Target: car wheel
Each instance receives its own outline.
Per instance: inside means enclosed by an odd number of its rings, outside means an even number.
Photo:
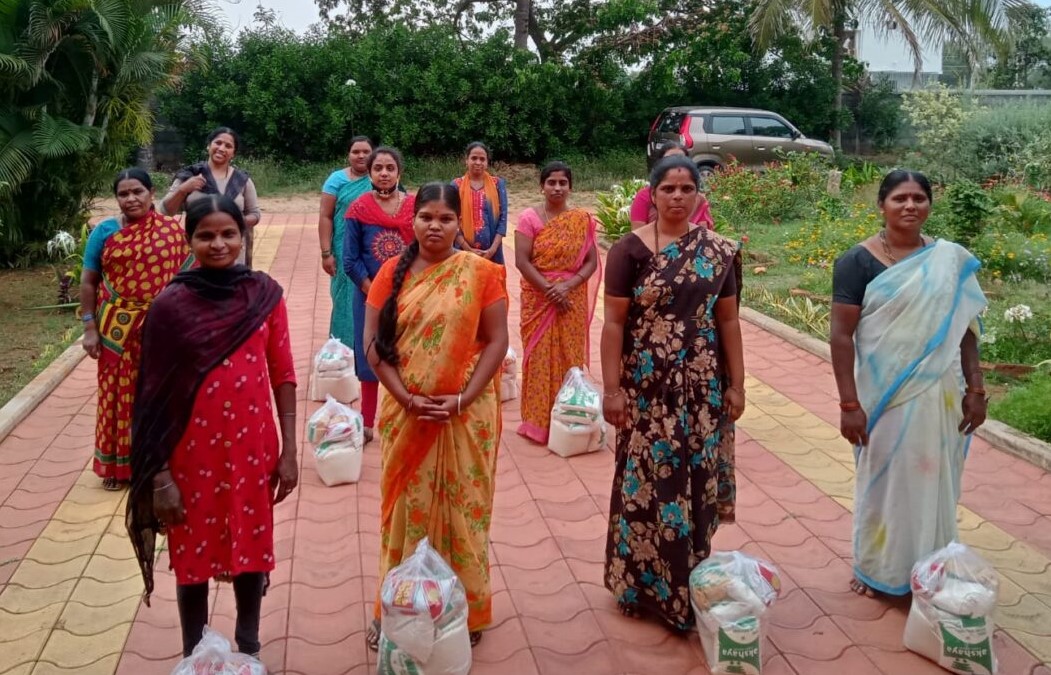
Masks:
[[[719,167],[716,165],[706,163],[698,165],[698,169],[700,173],[702,187],[706,186],[709,179],[714,176]]]

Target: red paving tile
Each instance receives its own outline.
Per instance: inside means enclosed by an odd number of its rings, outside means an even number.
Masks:
[[[613,452],[602,452],[564,460],[516,436],[517,402],[505,406],[505,430],[499,452],[492,532],[493,623],[474,653],[474,674],[707,673],[697,635],[675,636],[657,624],[621,617],[603,582],[603,563]],[[763,661],[766,675],[920,674],[944,671],[902,648],[900,638],[907,606],[858,597],[849,591],[851,514],[742,431],[738,436],[738,522],[721,525],[714,539],[715,549],[738,549],[773,560],[783,575],[783,596],[764,619]],[[361,483],[330,489],[320,484],[304,441],[300,489],[276,511],[275,538],[280,561],[263,607],[263,659],[273,673],[375,673],[375,657],[364,649],[364,636],[378,588],[379,446],[367,446]],[[3,562],[23,555],[88,461],[94,396],[93,363],[83,363],[0,447],[0,586],[16,566]],[[963,503],[1037,549],[1051,554],[1051,476],[977,440],[965,476]],[[305,401],[311,356],[326,338],[330,304],[327,281],[317,265],[316,236],[311,213],[268,216],[270,223],[286,225],[271,273],[286,289],[299,377],[300,426],[318,404]],[[828,423],[839,422],[829,364],[745,323],[749,372]],[[172,578],[164,555],[160,556],[153,608],[141,607],[128,637],[117,673],[168,674],[179,656],[179,633]],[[1051,675],[1029,653],[1000,630],[994,638],[1004,674]],[[232,635],[234,609],[231,589],[225,585],[216,593],[212,620],[216,627]],[[518,349],[517,306],[511,306],[512,345]],[[593,364],[597,375],[598,321],[592,328]],[[509,288],[517,297],[518,273],[509,267]]]

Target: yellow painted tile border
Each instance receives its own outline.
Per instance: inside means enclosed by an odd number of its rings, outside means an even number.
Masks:
[[[112,538],[113,529],[123,533],[125,492],[108,492],[101,489],[87,456],[87,465],[15,571],[0,595],[0,625],[5,629],[0,635],[0,672],[42,673],[65,669],[71,672],[114,673],[139,607],[138,601],[130,602],[128,593],[107,593],[108,607],[86,605],[76,599],[81,585],[127,588],[130,579],[138,586],[138,568],[130,543],[124,540],[124,550]],[[262,225],[257,227],[253,265],[256,270],[268,271],[276,257],[286,225]],[[84,630],[86,616],[106,618],[92,626],[92,635],[79,634],[72,629]],[[29,626],[26,632],[20,633],[18,626],[23,621]],[[98,587],[91,592],[97,597]]]
[[[834,427],[754,377],[749,375],[745,380],[749,393],[749,408],[737,425],[806,479],[852,512],[852,483],[848,493],[842,479],[845,471],[853,476],[853,451],[844,439],[834,444],[827,440],[839,431]],[[979,551],[1000,573],[1001,587],[997,624],[1041,661],[1051,662],[1051,636],[1036,634],[1038,630],[1051,631],[1051,606],[1037,594],[1051,587],[1051,559],[965,507],[959,505],[957,513],[961,540]],[[815,456],[824,456],[825,462],[815,461]],[[769,423],[772,418],[778,422],[776,428]],[[785,450],[785,443],[791,443],[792,450]],[[844,458],[850,463],[844,467]]]

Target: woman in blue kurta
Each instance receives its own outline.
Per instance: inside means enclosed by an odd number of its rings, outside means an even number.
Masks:
[[[386,260],[398,257],[414,237],[413,227],[414,197],[398,190],[404,160],[395,148],[380,146],[369,155],[366,166],[372,189],[355,200],[346,211],[342,266],[345,273],[355,285],[353,300],[354,350],[356,371],[362,387],[361,411],[364,418],[366,441],[371,440],[378,400],[378,379],[367,362],[363,339],[365,301],[373,280]]]
[[[345,222],[344,215],[353,201],[371,189],[367,166],[367,160],[373,149],[371,141],[365,136],[355,136],[350,142],[347,167],[331,173],[322,188],[318,229],[323,270],[330,276],[330,292],[332,303],[329,334],[339,339],[348,346],[353,343],[354,325],[352,308],[353,284],[342,268]]]
[[[452,182],[460,192],[461,212],[461,231],[457,238],[456,245],[463,250],[471,251],[498,264],[504,264],[502,241],[507,234],[508,200],[505,181],[488,173],[490,155],[488,147],[483,143],[476,141],[467,145],[465,161],[468,173]]]

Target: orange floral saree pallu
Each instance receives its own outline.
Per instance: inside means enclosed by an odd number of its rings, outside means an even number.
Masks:
[[[495,378],[482,395],[448,423],[425,422],[408,413],[389,394],[382,399],[378,427],[382,442],[380,578],[414,551],[418,542],[425,536],[455,571],[466,589],[469,608],[468,627],[475,632],[491,623],[491,597],[488,551],[497,452],[501,429],[498,386]],[[484,308],[506,298],[504,269],[469,253],[460,253],[406,280],[399,297],[397,336],[400,376],[410,392],[422,395],[456,394],[464,389],[470,379],[482,348],[476,338]]]
[[[521,334],[523,346],[523,385],[521,403],[522,422],[517,432],[538,443],[546,444],[548,440],[551,409],[568,370],[574,366],[587,368],[589,364],[589,332],[594,313],[601,270],[597,270],[587,282],[576,287],[569,294],[570,308],[561,311],[539,290],[523,278],[521,284]],[[532,264],[549,281],[562,281],[570,278],[582,268],[588,252],[596,243],[596,224],[590,214],[582,209],[571,209],[560,214],[545,224],[540,223],[535,210],[523,213],[518,231],[533,235]]]
[[[180,270],[192,262],[183,229],[176,219],[151,211],[142,220],[126,224],[107,239],[102,252],[102,280],[99,286],[96,315],[101,345],[98,368],[98,410],[97,414],[94,471],[101,478],[130,479],[130,434],[133,402],[138,376],[141,342],[141,326],[151,302]]]

